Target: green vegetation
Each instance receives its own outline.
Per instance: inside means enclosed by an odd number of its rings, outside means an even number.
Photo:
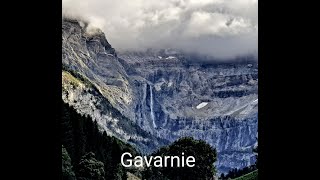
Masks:
[[[81,86],[81,84],[83,84],[82,82],[73,76],[68,72],[66,71],[62,71],[62,82],[63,82],[62,84],[63,90],[67,90],[66,87],[68,86],[72,86],[74,88]]]
[[[120,164],[120,158],[122,153],[129,152],[135,156],[139,153],[130,145],[121,141],[117,138],[108,136],[105,132],[102,133],[99,129],[96,121],[94,121],[89,117],[80,115],[71,107],[65,103],[62,103],[61,134],[62,145],[66,149],[62,148],[63,153],[63,171],[65,175],[65,179],[72,179],[72,172],[75,172],[76,179],[82,178],[86,178],[88,174],[101,176],[105,179],[126,179],[127,173],[127,169]],[[100,170],[103,168],[104,172]],[[91,169],[87,167],[92,167]]]
[[[178,178],[187,179],[191,177],[199,177],[199,179],[203,179],[202,177],[212,176],[215,172],[215,169],[213,163],[216,159],[216,151],[203,141],[195,140],[191,138],[185,138],[178,140],[171,145],[162,148],[153,154],[162,156],[175,154],[179,155],[183,152],[189,156],[194,156],[197,162],[195,167],[191,168],[159,168],[149,169],[144,172],[140,170],[132,168],[125,168],[120,163],[121,154],[125,152],[130,152],[134,157],[140,154],[130,145],[121,141],[117,138],[108,136],[105,132],[100,131],[96,121],[94,121],[89,117],[81,115],[72,107],[67,104],[62,102],[61,134],[62,144],[63,144],[62,151],[63,174],[65,179],[71,180],[76,178],[86,180],[91,178],[94,179],[126,179],[129,171],[136,176],[141,178],[143,172],[147,179],[152,179],[153,175],[157,175],[159,173],[164,176],[156,176],[160,178],[169,178],[173,180]],[[148,178],[148,173],[154,174]],[[201,176],[197,175],[200,171]]]
[[[234,180],[258,180],[258,170],[256,170],[240,177],[233,179]]]
[[[79,165],[78,166],[78,179],[81,180],[89,180],[93,179],[98,180],[105,180],[104,175],[105,177],[104,165],[102,162],[95,159],[95,154],[91,152],[85,154],[80,161]]]
[[[212,179],[216,172],[214,164],[217,156],[216,150],[204,141],[187,137],[179,139],[170,145],[164,146],[150,156],[181,156],[183,151],[185,157],[190,156],[194,156],[196,160],[195,167],[172,167],[149,167],[144,169],[132,168],[126,168],[121,165],[120,158],[124,152],[130,152],[134,157],[141,154],[131,145],[123,142],[117,138],[108,136],[105,131],[100,131],[97,122],[92,120],[91,117],[80,115],[74,108],[63,102],[62,103],[61,129],[62,149],[62,174],[64,180],[73,180],[77,179],[86,180],[92,179],[102,180],[113,179],[117,180],[126,179],[129,173],[131,179],[135,178],[151,180],[183,180]],[[257,175],[256,164],[241,170],[231,170],[228,175],[220,179],[254,180],[257,179]],[[124,129],[131,130],[137,134],[142,133],[130,123],[126,124],[125,118],[119,118]],[[113,116],[122,117],[118,111],[112,111]],[[110,105],[109,110],[113,109]],[[128,141],[133,143],[133,140]]]
[[[90,87],[96,89],[96,88],[91,82],[91,81],[84,76],[77,72],[64,65],[62,65],[62,73],[68,74],[68,77],[73,81],[81,82],[82,83],[88,87]]]
[[[174,167],[161,167],[163,168],[155,167],[150,167],[146,169],[143,173],[143,179],[162,180],[162,179],[179,180],[183,180],[212,179],[216,172],[214,164],[216,160],[217,155],[215,150],[208,144],[204,141],[200,140],[196,140],[190,137],[186,137],[178,140],[168,146],[163,147],[151,155],[154,157],[157,156],[181,156],[182,152],[184,153],[185,157],[190,156],[195,157],[196,162],[194,167],[177,167],[177,162],[174,162]]]
[[[75,174],[73,170],[72,164],[71,163],[71,159],[66,149],[62,146],[62,178],[66,180],[75,180]]]
[[[183,138],[176,141],[171,145],[163,147],[151,155],[156,156],[181,155],[182,151],[187,156],[194,156],[196,160],[196,166],[191,168],[190,167],[172,168],[157,168],[151,167],[146,169],[130,168],[126,168],[121,165],[120,158],[124,152],[128,152],[135,156],[141,155],[129,144],[125,143],[114,137],[110,137],[106,133],[100,131],[96,121],[94,121],[89,117],[81,115],[72,107],[67,104],[62,102],[61,130],[62,148],[62,165],[63,179],[70,180],[78,179],[83,180],[104,180],[111,179],[118,180],[127,179],[127,175],[130,174],[130,178],[149,179],[147,180],[160,179],[180,180],[197,179],[211,179],[216,171],[213,163],[216,161],[217,151],[203,141],[190,138]]]

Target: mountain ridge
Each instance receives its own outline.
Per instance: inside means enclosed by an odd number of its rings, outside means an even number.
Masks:
[[[116,52],[108,42],[102,32],[88,35],[84,26],[68,20],[63,20],[63,60],[63,66],[70,71],[76,72],[87,79],[96,89],[95,91],[76,87],[68,86],[69,82],[66,82],[68,88],[63,93],[63,100],[69,104],[73,104],[77,110],[92,117],[99,122],[102,127],[107,126],[107,121],[114,125],[106,129],[111,133],[117,132],[117,136],[124,136],[127,142],[131,137],[136,138],[134,144],[149,152],[180,137],[191,136],[197,139],[203,139],[218,150],[218,160],[217,167],[222,173],[234,168],[241,168],[253,164],[255,160],[254,155],[251,150],[257,142],[257,110],[258,100],[257,91],[258,77],[257,70],[258,64],[254,61],[244,61],[237,63],[213,63],[209,64],[191,63],[186,59],[193,57],[175,52],[163,52],[166,56],[152,52],[147,53],[139,52]],[[148,144],[143,144],[135,134],[128,135],[121,123],[131,121],[144,132],[150,135],[149,142],[155,143],[148,148]],[[110,107],[116,109],[126,120],[120,120],[109,115],[104,103],[109,101]],[[200,108],[196,108],[202,103],[208,103]],[[73,94],[71,99],[69,94]]]

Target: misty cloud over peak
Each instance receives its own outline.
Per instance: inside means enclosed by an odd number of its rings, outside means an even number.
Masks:
[[[63,0],[63,15],[83,19],[89,23],[88,28],[93,27],[99,27],[106,35],[108,40],[117,51],[131,50],[136,51],[152,48],[156,49],[169,48],[180,49],[184,51],[200,53],[205,54],[219,58],[230,58],[243,55],[252,54],[256,55],[258,46],[258,0],[150,0],[119,0],[115,1],[109,0]]]

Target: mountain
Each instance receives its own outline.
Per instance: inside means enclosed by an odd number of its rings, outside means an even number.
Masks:
[[[208,61],[208,57],[191,55],[177,50],[170,49],[156,50],[148,49],[143,52],[116,52],[108,42],[103,32],[99,30],[91,31],[86,30],[87,24],[72,20],[63,19],[62,30],[62,54],[63,70],[62,74],[63,84],[63,101],[74,107],[79,113],[88,115],[97,121],[103,131],[135,146],[143,153],[149,153],[183,136],[191,136],[195,138],[204,140],[218,150],[218,157],[217,167],[220,173],[226,172],[232,168],[242,168],[255,163],[255,157],[252,151],[257,142],[257,128],[258,120],[257,113],[258,97],[257,93],[258,87],[258,66],[257,61],[245,58],[240,61],[225,62],[217,61]]]

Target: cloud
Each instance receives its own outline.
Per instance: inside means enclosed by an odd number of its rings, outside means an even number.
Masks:
[[[119,0],[115,1],[109,0],[63,0],[63,14],[66,16],[71,16],[87,20],[91,26],[100,28],[106,35],[108,40],[116,50],[120,51],[125,50],[144,50],[147,48],[175,48],[190,52],[195,52],[210,55],[219,58],[230,58],[243,55],[252,54],[257,54],[258,42],[257,44],[258,32],[258,4],[257,0],[160,0]]]

